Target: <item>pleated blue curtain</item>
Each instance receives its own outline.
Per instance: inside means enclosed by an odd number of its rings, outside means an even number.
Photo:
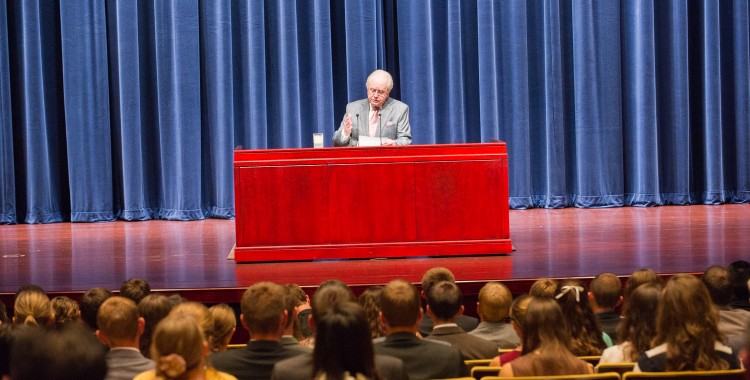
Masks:
[[[236,146],[248,149],[311,147],[312,132],[325,132],[327,143],[342,117],[347,102],[365,97],[365,76],[378,67],[396,74],[393,95],[410,105],[414,144],[507,141],[509,152],[510,204],[512,208],[646,206],[672,204],[750,202],[750,43],[748,0],[712,1],[581,0],[445,1],[205,1],[199,0],[93,1],[0,0],[0,223],[166,219],[185,220],[234,217],[232,151]]]

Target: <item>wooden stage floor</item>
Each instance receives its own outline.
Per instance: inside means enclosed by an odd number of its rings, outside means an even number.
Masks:
[[[124,279],[141,276],[151,283],[153,289],[191,294],[190,298],[210,303],[236,301],[244,288],[257,281],[266,280],[312,287],[327,279],[337,278],[358,287],[381,284],[397,277],[418,283],[424,271],[437,265],[451,268],[461,283],[477,289],[488,280],[504,280],[514,291],[523,292],[531,279],[542,277],[591,277],[606,270],[624,276],[637,269],[647,267],[663,274],[680,273],[699,273],[712,264],[724,265],[737,260],[750,260],[750,205],[729,205],[711,206],[696,205],[646,208],[629,207],[605,209],[514,210],[510,212],[511,238],[517,250],[512,255],[471,257],[387,259],[237,264],[226,259],[234,243],[234,220],[120,222],[80,224],[64,223],[45,225],[0,225],[0,294],[5,302],[20,286],[32,283],[40,285],[52,294],[79,294],[93,286],[117,290]]]

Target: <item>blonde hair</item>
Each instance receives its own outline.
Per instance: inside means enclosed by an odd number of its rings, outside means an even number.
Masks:
[[[188,301],[179,304],[172,308],[169,315],[183,313],[192,316],[199,325],[207,338],[209,337],[208,333],[213,330],[213,320],[208,308],[203,304],[192,301]]]
[[[479,312],[484,320],[488,322],[501,322],[508,316],[513,298],[509,289],[501,283],[493,281],[484,285],[480,290],[478,295],[479,307]]]
[[[210,336],[211,352],[220,352],[226,350],[229,341],[236,327],[236,319],[234,311],[226,304],[221,303],[213,306],[208,309],[213,322],[212,328],[208,334]]]
[[[156,374],[167,379],[182,379],[187,377],[187,373],[204,363],[205,348],[206,342],[203,331],[193,316],[187,313],[170,313],[170,315],[163,319],[157,326],[154,332],[151,347],[151,357],[156,364]]]
[[[36,326],[49,324],[50,321],[54,319],[54,314],[51,302],[47,295],[38,291],[23,291],[17,295],[14,306],[14,319],[15,323]]]

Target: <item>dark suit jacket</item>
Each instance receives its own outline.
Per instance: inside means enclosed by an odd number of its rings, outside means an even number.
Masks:
[[[466,332],[474,330],[479,324],[479,320],[476,318],[464,315],[460,315],[457,319],[455,323],[460,327]],[[430,335],[433,328],[433,321],[425,313],[420,323],[419,331],[422,337],[426,337]]]
[[[399,101],[389,97],[384,103],[380,113],[379,129],[376,133],[376,136],[389,139],[394,140],[396,145],[407,145],[411,143],[411,138],[409,118],[409,109],[407,105]],[[344,141],[342,133],[344,126],[343,120],[338,129],[333,135],[332,142],[334,146],[354,146],[358,145],[358,136],[369,136],[369,118],[368,118],[370,107],[368,99],[363,99],[346,104],[346,113],[352,116],[352,135]]]
[[[608,334],[614,343],[617,344],[617,333],[616,331],[621,321],[620,315],[614,312],[604,312],[600,313],[597,313],[596,316],[600,324],[601,328],[604,333]]]
[[[281,341],[280,341],[283,346],[288,349],[299,351],[306,353],[312,353],[312,348],[305,346],[300,345],[300,342],[295,338],[291,336],[282,336]]]
[[[407,333],[396,333],[389,335],[384,341],[373,344],[376,354],[393,356],[402,359],[410,380],[420,380],[469,376],[469,373],[458,349],[440,343],[419,339],[415,334]]]
[[[145,357],[136,349],[132,350],[128,349],[111,349],[106,355],[106,359],[108,370],[105,380],[131,380],[137,375],[143,372],[151,370],[155,368],[155,363],[151,360]]]
[[[272,380],[309,380],[312,378],[313,362],[313,358],[312,354],[301,355],[279,362],[273,367],[273,371],[271,377]],[[375,365],[378,373],[384,380],[409,380],[408,376],[404,368],[403,362],[399,359],[394,357],[382,355],[375,355]]]
[[[491,359],[498,355],[498,344],[469,334],[457,326],[446,326],[444,327],[433,328],[432,333],[426,340],[438,340],[450,343],[454,347],[458,348],[464,360],[479,359]]]
[[[240,380],[266,380],[270,378],[273,367],[279,361],[303,354],[305,353],[300,350],[294,350],[284,347],[279,341],[250,341],[244,349],[233,349],[223,352],[210,355],[209,360],[216,369],[233,375]]]

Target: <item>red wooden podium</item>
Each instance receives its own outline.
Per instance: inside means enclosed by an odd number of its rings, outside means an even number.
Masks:
[[[359,258],[383,258],[421,256],[458,256],[511,253],[512,247],[509,236],[507,155],[505,143],[485,143],[481,144],[419,145],[395,147],[376,147],[249,150],[236,151],[234,163],[236,226],[235,261],[242,262]]]

